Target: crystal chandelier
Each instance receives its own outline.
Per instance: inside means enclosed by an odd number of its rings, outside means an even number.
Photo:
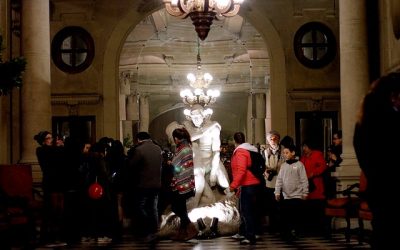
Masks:
[[[198,42],[197,66],[197,71],[196,75],[190,72],[187,76],[190,85],[193,89],[193,91],[189,89],[185,89],[180,91],[180,95],[183,101],[186,105],[192,106],[196,104],[199,104],[204,107],[208,105],[213,104],[216,100],[216,98],[220,96],[220,90],[208,89],[209,85],[213,79],[212,75],[208,73],[202,73],[201,66],[201,61],[199,45],[199,40]]]
[[[163,0],[165,7],[167,11],[170,15],[182,18],[190,17],[192,21],[199,38],[203,41],[207,36],[211,26],[214,18],[218,19],[224,17],[230,17],[235,15],[238,13],[241,3],[245,0]]]
[[[215,102],[216,98],[220,96],[220,90],[207,89],[207,87],[213,78],[208,72],[203,75],[199,72],[196,77],[193,73],[188,73],[187,77],[190,82],[190,86],[194,88],[193,91],[189,89],[185,89],[180,92],[180,96],[181,96],[184,103],[191,106],[195,104],[199,104],[204,107]]]

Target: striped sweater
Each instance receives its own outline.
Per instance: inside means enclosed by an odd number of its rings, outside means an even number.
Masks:
[[[177,145],[176,153],[174,158],[172,159],[172,163],[174,176],[173,176],[171,185],[173,191],[177,191],[181,194],[189,193],[195,189],[194,171],[193,160],[193,153],[192,149],[190,145],[187,141],[183,141]]]

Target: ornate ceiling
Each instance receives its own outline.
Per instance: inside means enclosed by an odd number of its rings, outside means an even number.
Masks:
[[[186,74],[196,71],[196,58],[198,49],[201,57],[202,71],[211,73],[214,78],[211,87],[218,88],[223,92],[241,92],[247,89],[257,89],[266,87],[269,73],[269,64],[268,51],[262,38],[252,26],[239,16],[214,21],[209,35],[205,41],[198,41],[196,33],[190,19],[181,19],[172,17],[163,9],[152,14],[135,27],[128,36],[122,50],[120,60],[120,72],[129,72],[133,76],[131,89],[140,92],[159,93],[161,89],[163,93],[179,93],[178,87],[187,86]]]

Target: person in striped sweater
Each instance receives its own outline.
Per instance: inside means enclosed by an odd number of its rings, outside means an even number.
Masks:
[[[198,232],[196,228],[189,218],[186,204],[188,199],[195,195],[195,181],[194,176],[193,153],[191,145],[191,140],[189,132],[184,128],[177,128],[172,132],[172,136],[177,147],[174,158],[170,161],[173,168],[173,177],[171,182],[172,190],[172,198],[171,209],[180,219],[180,227],[178,233],[171,238],[174,240],[181,240],[186,241],[196,236]]]

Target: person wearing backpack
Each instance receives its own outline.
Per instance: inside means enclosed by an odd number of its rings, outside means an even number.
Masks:
[[[241,132],[236,132],[234,135],[235,146],[236,146],[231,159],[231,164],[233,180],[230,184],[229,188],[231,192],[235,191],[239,197],[239,208],[241,220],[241,228],[243,231],[239,232],[244,234],[244,239],[240,241],[240,244],[256,244],[256,227],[258,218],[257,215],[257,209],[258,203],[257,199],[260,188],[260,180],[250,171],[251,161],[250,151],[258,152],[257,148],[246,142],[245,141],[245,135]]]

